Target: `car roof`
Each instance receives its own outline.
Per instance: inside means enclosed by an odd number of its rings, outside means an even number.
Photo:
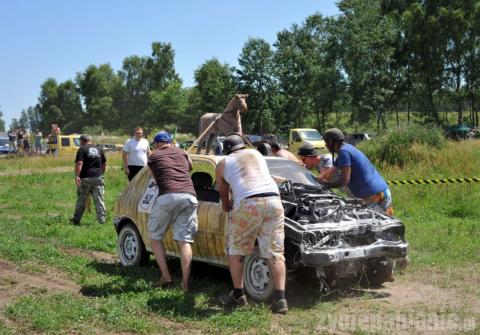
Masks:
[[[215,164],[215,165],[219,163],[220,161],[226,157],[226,156],[209,155],[199,154],[189,154],[189,156],[193,159],[191,160],[205,161],[209,161]],[[263,157],[267,160],[285,160],[285,158],[278,157],[274,156],[265,156]]]

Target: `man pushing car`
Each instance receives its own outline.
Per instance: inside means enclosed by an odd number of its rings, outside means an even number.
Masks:
[[[288,310],[285,294],[285,284],[286,276],[284,252],[284,212],[277,185],[270,175],[265,159],[257,150],[245,148],[244,138],[237,134],[233,134],[225,138],[223,145],[223,151],[226,156],[216,167],[216,178],[217,188],[220,194],[223,211],[228,212],[227,237],[227,251],[230,271],[234,289],[230,294],[221,296],[220,301],[224,306],[235,307],[248,305],[243,287],[243,277],[244,257],[252,253],[257,239],[260,255],[268,260],[272,273],[275,290],[272,312],[286,314]],[[232,190],[233,198],[229,197]]]

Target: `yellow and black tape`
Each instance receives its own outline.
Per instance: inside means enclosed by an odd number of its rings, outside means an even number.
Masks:
[[[480,182],[480,178],[448,178],[444,179],[440,179],[420,180],[407,180],[391,181],[387,181],[387,184],[394,185],[418,185],[423,184],[421,185],[438,184],[463,183],[469,183]]]

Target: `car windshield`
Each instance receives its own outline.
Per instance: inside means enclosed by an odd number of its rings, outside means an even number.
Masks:
[[[5,138],[0,138],[0,146],[6,146],[8,143],[8,138],[4,139]]]
[[[271,175],[279,176],[285,178],[289,180],[293,183],[301,183],[307,185],[317,186],[320,185],[310,171],[296,163],[290,160],[284,159],[267,159],[267,164]]]
[[[316,141],[321,140],[323,139],[319,132],[316,130],[301,130],[303,131],[299,131],[301,138],[303,138],[305,140],[314,140]]]
[[[262,137],[259,135],[246,135],[247,138],[252,142],[257,142],[262,140]]]
[[[73,138],[74,145],[76,146],[80,146],[80,139],[78,138]]]
[[[217,136],[217,140],[219,143],[223,143],[225,138],[224,136],[219,136],[218,138]]]

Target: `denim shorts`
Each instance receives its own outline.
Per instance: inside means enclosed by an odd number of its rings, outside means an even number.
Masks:
[[[369,208],[384,212],[390,215],[393,215],[393,209],[391,193],[388,187],[384,191],[377,194],[378,196],[374,201],[368,202],[367,200],[368,208]]]
[[[193,237],[196,233],[198,224],[197,219],[197,213],[198,201],[194,195],[187,193],[168,193],[157,196],[148,220],[148,229],[151,240],[163,240],[170,225],[173,225],[173,240],[193,243]]]

